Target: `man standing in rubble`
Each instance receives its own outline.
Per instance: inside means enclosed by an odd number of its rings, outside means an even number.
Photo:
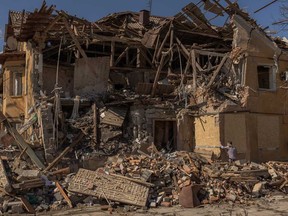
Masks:
[[[227,149],[227,154],[229,159],[229,163],[233,163],[237,158],[237,151],[236,147],[233,146],[231,141],[229,141],[228,143],[227,141],[227,146],[222,146],[219,148],[223,149]]]

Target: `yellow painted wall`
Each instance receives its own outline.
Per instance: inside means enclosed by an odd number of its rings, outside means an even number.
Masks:
[[[26,51],[26,55],[25,59],[16,61],[11,61],[7,60],[3,66],[3,96],[3,112],[11,121],[15,121],[20,122],[19,116],[24,114],[24,119],[29,119],[28,110],[34,105],[34,101],[33,82],[33,66],[34,62],[33,57],[33,50],[30,44],[24,43],[22,45]],[[12,80],[11,81],[13,71],[22,72],[23,76],[22,77],[22,96],[11,96]]]
[[[288,70],[288,53],[280,50],[274,42],[267,37],[264,33],[253,27],[238,15],[233,18],[235,26],[234,38],[233,43],[234,47],[241,47],[245,53],[246,65],[244,72],[244,85],[249,88],[249,96],[247,97],[246,108],[248,112],[245,114],[246,134],[247,139],[246,146],[246,158],[253,161],[280,160],[288,160],[288,124],[285,123],[285,117],[288,112],[288,89],[282,88],[288,84],[281,80],[281,73]],[[274,80],[275,89],[265,90],[259,89],[257,68],[260,64],[274,67]],[[231,129],[225,127],[226,133],[231,133]],[[240,131],[244,130],[241,127]],[[244,133],[239,133],[239,135]]]
[[[244,113],[230,113],[226,114],[223,114],[224,124],[224,132],[222,140],[223,140],[223,144],[226,144],[230,140],[237,149],[238,154],[238,158],[244,159],[246,156],[247,145],[246,126],[246,114]]]
[[[288,70],[288,61],[279,61],[279,67],[275,75],[276,79],[276,90],[261,90],[258,88],[257,65],[273,65],[274,63],[273,59],[265,58],[254,57],[250,56],[247,60],[246,79],[245,84],[250,87],[249,95],[247,103],[247,108],[252,112],[264,113],[275,114],[281,114],[288,113],[288,108],[287,93],[288,89],[284,89],[280,87],[287,85],[282,81],[280,79],[280,74],[284,71]]]
[[[246,113],[246,122],[247,146],[246,157],[248,160],[260,162],[264,161],[275,160],[288,160],[288,133],[287,135],[288,128],[288,124],[284,120],[284,115],[267,114],[251,113]]]
[[[209,150],[209,151],[213,150],[215,154],[219,154],[220,152],[219,146],[220,147],[221,146],[220,133],[220,124],[219,115],[206,115],[208,116],[195,117],[195,147],[196,149],[200,149]]]
[[[16,121],[20,121],[19,116],[20,114],[24,115],[25,113],[25,98],[23,90],[25,85],[24,81],[25,61],[21,60],[17,61],[6,61],[3,67],[3,114],[7,117],[12,119]],[[23,73],[22,80],[22,96],[15,96],[11,95],[12,89],[12,80],[13,72],[21,72]]]
[[[27,43],[26,46],[26,56],[25,63],[26,61],[25,72],[25,119],[28,119],[30,116],[28,114],[29,109],[33,106],[35,105],[34,102],[34,92],[33,87],[34,89],[33,82],[33,67],[34,69],[33,51],[32,47],[30,43]]]

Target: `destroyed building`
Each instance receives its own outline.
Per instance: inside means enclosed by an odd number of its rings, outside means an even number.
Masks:
[[[236,203],[248,203],[253,198],[268,195],[274,191],[288,193],[287,162],[273,161],[260,164],[250,161],[287,160],[288,147],[286,94],[288,81],[287,44],[279,38],[272,38],[235,3],[226,0],[226,5],[214,1],[204,0],[197,4],[191,3],[183,8],[181,12],[172,17],[152,16],[149,11],[113,13],[94,22],[78,18],[45,3],[33,12],[9,12],[5,35],[5,48],[0,55],[2,96],[1,128],[0,181],[1,197],[0,212],[21,213],[25,210],[30,213],[74,207],[82,204],[88,205],[105,203],[111,211],[123,204],[144,207],[170,206],[179,204],[183,207],[194,207],[198,205],[226,201]],[[230,140],[237,148],[239,160],[232,164],[217,160],[223,157],[219,147]],[[210,21],[220,17],[228,21],[215,27]]]
[[[57,151],[61,146],[76,137],[67,125],[76,125],[97,149],[102,148],[109,142],[116,150],[122,138],[141,149],[154,143],[158,150],[164,149],[167,151],[180,150],[214,153],[216,157],[220,155],[220,146],[231,140],[236,147],[240,158],[252,161],[281,160],[287,159],[288,147],[288,135],[284,132],[288,129],[286,100],[288,69],[286,45],[282,40],[269,38],[261,27],[235,4],[222,5],[208,1],[203,1],[202,5],[189,4],[178,14],[172,17],[151,16],[149,11],[113,13],[94,22],[78,18],[43,4],[41,8],[32,12],[22,12],[10,11],[5,34],[6,45],[0,57],[0,62],[3,66],[2,81],[3,90],[2,103],[2,112],[28,144],[36,148],[42,146],[47,164],[57,156]],[[229,21],[222,26],[213,26],[201,11],[202,7],[217,16],[230,16]],[[10,139],[4,136],[2,142]]]

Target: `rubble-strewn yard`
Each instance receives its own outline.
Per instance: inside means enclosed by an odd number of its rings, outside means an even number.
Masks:
[[[261,216],[263,215],[272,216],[276,215],[283,216],[287,215],[287,196],[275,195],[266,200],[262,199],[258,199],[254,201],[249,205],[243,206],[226,204],[208,205],[202,206],[198,208],[189,208],[173,207],[167,208],[163,207],[150,209],[139,209],[134,211],[133,209],[126,207],[119,208],[113,211],[112,214],[123,215],[129,215],[142,216],[146,215],[150,216],[154,215],[173,216],[188,216],[192,215],[215,216],[255,216]],[[101,206],[95,206],[93,207],[85,207],[74,209],[68,210],[64,212],[57,211],[45,213],[42,213],[42,215],[70,215],[101,216],[112,215],[109,211],[101,209]]]

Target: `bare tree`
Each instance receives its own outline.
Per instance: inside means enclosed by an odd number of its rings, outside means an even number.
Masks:
[[[282,30],[288,30],[288,0],[279,0],[277,1],[282,2],[282,6],[281,4],[280,9],[281,18],[277,21],[273,23],[273,25],[277,25],[281,26]]]

